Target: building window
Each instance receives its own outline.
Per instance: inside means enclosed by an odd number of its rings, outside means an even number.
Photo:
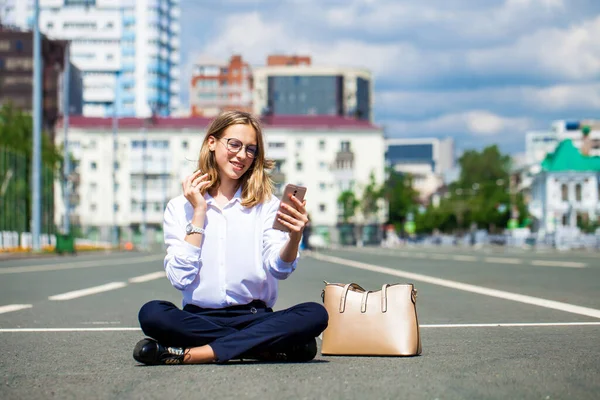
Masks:
[[[326,162],[322,161],[319,164],[319,168],[322,170],[326,169]]]
[[[326,144],[325,140],[320,140],[319,143],[319,149],[321,150],[325,150],[326,146]]]
[[[47,29],[52,29],[54,26],[53,22],[48,22],[47,25]]]
[[[189,145],[187,141],[183,141],[182,143],[182,147],[183,149],[187,149]]]
[[[561,197],[562,201],[568,201],[568,188],[567,184],[564,184],[564,182],[561,186]]]
[[[320,185],[319,186],[320,190],[326,190],[326,183],[322,182],[318,184]]]
[[[320,204],[319,205],[319,211],[321,212],[325,212],[326,210],[326,205],[322,203]]]
[[[340,151],[343,152],[350,152],[350,142],[348,141],[342,141],[340,147]]]
[[[119,163],[120,162],[114,162],[113,166],[114,170],[118,170],[120,166]]]
[[[91,161],[90,166],[92,170],[96,170],[97,168],[97,164],[96,162],[92,162]]]
[[[298,148],[302,148],[303,142],[302,144],[302,140],[297,140],[296,143],[296,147]]]
[[[97,207],[96,204],[92,203],[90,206],[90,210],[93,212],[96,211]]]
[[[97,188],[97,183],[93,182],[92,184],[91,182],[90,189],[93,192],[95,192]]]
[[[562,217],[562,226],[568,226],[569,223],[568,218],[568,214],[563,214]]]
[[[296,164],[296,170],[298,171],[302,171],[303,167],[303,166],[302,162],[298,161]]]
[[[575,187],[575,199],[577,202],[581,202],[582,198],[582,186],[579,182]]]

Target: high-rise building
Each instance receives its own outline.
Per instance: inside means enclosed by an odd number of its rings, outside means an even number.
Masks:
[[[233,55],[228,63],[202,56],[193,67],[190,90],[190,107],[192,116],[214,117],[222,111],[235,109],[250,112],[252,111],[252,73],[249,64],[245,62],[241,55]]]
[[[331,67],[320,67],[304,64],[292,59],[291,62],[298,62],[297,65],[281,65],[256,68],[253,72],[254,91],[253,96],[253,107],[254,113],[262,115],[318,115],[343,116],[361,120],[373,121],[372,105],[373,101],[371,73],[367,70],[362,69]]]
[[[164,116],[179,107],[179,43],[180,19],[179,0],[40,0],[40,31],[50,38],[71,41],[71,60],[82,71],[84,89],[83,94],[84,100],[83,113],[87,116],[112,116],[115,108],[120,116],[147,116],[151,111]],[[14,25],[26,29],[31,29],[33,22],[33,0],[5,0],[7,4],[2,12],[4,24]]]
[[[33,69],[33,35],[31,31],[23,31],[0,26],[0,105],[9,103],[15,108],[28,112],[32,111]],[[63,112],[64,54],[66,42],[51,40],[41,35],[41,57],[43,61],[42,78],[42,94],[43,98],[42,117],[42,129],[53,138],[54,132],[54,124]],[[70,115],[81,115],[82,109],[82,83],[80,71],[71,64],[69,79],[69,101]]]

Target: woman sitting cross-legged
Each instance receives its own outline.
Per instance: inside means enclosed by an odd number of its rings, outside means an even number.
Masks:
[[[133,358],[143,364],[186,364],[224,362],[234,359],[286,360],[299,362],[313,360],[317,351],[315,338],[327,327],[328,316],[324,306],[314,302],[303,303],[275,313],[272,308],[278,297],[278,280],[287,278],[296,269],[299,246],[307,219],[306,202],[291,197],[293,207],[282,203],[272,194],[273,185],[266,171],[272,164],[265,159],[265,148],[260,123],[252,114],[236,111],[228,111],[219,115],[209,127],[200,150],[198,170],[182,182],[184,194],[169,201],[164,216],[164,233],[167,250],[164,265],[168,279],[183,295],[183,310],[168,301],[151,301],[143,305],[139,313],[139,322],[144,333],[149,337],[138,342],[133,351]],[[275,219],[290,229],[290,234],[272,228]]]

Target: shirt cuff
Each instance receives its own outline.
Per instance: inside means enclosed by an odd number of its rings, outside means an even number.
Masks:
[[[202,249],[201,247],[197,247],[183,240],[180,245],[173,249],[176,256],[180,257],[187,260],[195,262],[201,260],[201,253]]]
[[[287,262],[282,260],[279,254],[278,253],[276,260],[276,270],[281,273],[288,274],[292,273],[296,268],[298,258],[291,262]]]

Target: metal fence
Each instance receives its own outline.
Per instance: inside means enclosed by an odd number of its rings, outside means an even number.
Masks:
[[[5,148],[0,147],[0,231],[15,232],[20,233],[29,231],[31,215],[31,192],[30,188],[31,172],[31,158],[25,155]],[[53,184],[55,177],[52,168],[42,165],[41,207],[42,227],[41,234],[55,234],[54,213],[54,201]]]

